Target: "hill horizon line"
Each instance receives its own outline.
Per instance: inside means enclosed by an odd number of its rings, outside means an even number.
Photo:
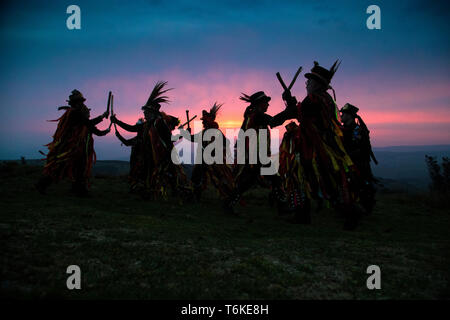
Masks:
[[[450,144],[434,144],[426,145],[420,144],[422,145],[398,145],[384,146],[378,147],[372,146],[372,148],[376,153],[376,151],[381,152],[450,152]],[[99,159],[97,153],[97,161],[128,161],[129,156],[118,157],[114,158],[104,159]],[[9,157],[0,159],[0,161],[8,161],[21,160],[21,156],[16,157]],[[35,158],[25,157],[26,160],[40,160],[43,158]]]

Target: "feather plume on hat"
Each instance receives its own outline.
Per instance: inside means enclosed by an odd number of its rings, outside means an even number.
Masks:
[[[241,93],[240,101],[241,100],[242,100],[246,102],[251,103],[252,101],[250,96],[244,93]]]
[[[202,120],[204,117],[208,117],[214,120],[215,120],[216,117],[220,108],[223,106],[223,102],[222,104],[218,104],[216,101],[212,107],[211,107],[209,112],[208,112],[205,110],[202,111]]]
[[[265,91],[260,91],[256,92],[250,96],[246,94],[242,93],[241,92],[242,96],[239,98],[242,100],[249,103],[254,103],[260,101],[265,101],[267,102],[271,100],[272,99],[263,92]]]
[[[167,85],[167,81],[158,81],[152,91],[146,103],[142,108],[142,109],[154,107],[160,108],[160,104],[162,103],[166,103],[170,102],[168,96],[163,95],[170,90],[174,89],[173,88],[165,89],[163,88]]]
[[[213,118],[217,118],[215,117],[217,116],[218,112],[223,105],[223,102],[222,104],[218,104],[216,101],[213,106],[210,110],[210,114]]]
[[[332,78],[338,69],[341,63],[341,61],[337,60],[336,60],[330,69],[331,77]]]

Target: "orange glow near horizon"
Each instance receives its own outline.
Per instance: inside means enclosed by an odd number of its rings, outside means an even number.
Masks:
[[[225,121],[219,121],[218,123],[220,128],[224,128],[224,129],[228,128],[233,129],[240,128],[242,124],[242,119],[241,121],[233,120],[227,120]]]

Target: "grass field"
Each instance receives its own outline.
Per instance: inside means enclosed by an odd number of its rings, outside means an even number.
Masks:
[[[100,176],[92,179],[91,198],[77,198],[69,193],[70,185],[63,182],[50,188],[44,197],[34,190],[33,185],[39,177],[41,168],[21,165],[3,164],[0,171],[2,181],[0,194],[2,207],[0,224],[1,266],[0,288],[2,297],[87,299],[106,298],[141,299],[427,299],[450,298],[450,209],[432,205],[423,196],[384,192],[377,195],[378,202],[373,214],[364,218],[356,231],[348,232],[342,230],[343,220],[328,208],[314,214],[311,226],[293,225],[277,217],[267,201],[268,190],[256,189],[246,195],[246,207],[239,207],[242,217],[229,217],[222,212],[221,203],[214,190],[208,191],[202,203],[180,205],[176,199],[158,202],[144,201],[128,193],[128,185],[125,177]],[[66,267],[74,264],[80,266],[82,274],[82,289],[69,291],[66,287]],[[368,290],[366,286],[366,267],[374,264],[381,267],[381,290]]]

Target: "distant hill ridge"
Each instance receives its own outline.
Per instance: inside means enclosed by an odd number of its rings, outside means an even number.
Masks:
[[[406,145],[402,146],[395,146],[377,147],[373,147],[374,152],[377,151],[381,151],[402,152],[450,152],[450,145],[421,145],[411,146]]]
[[[379,165],[372,164],[374,175],[383,179],[384,183],[390,184],[394,180],[396,186],[403,184],[405,189],[410,191],[427,189],[430,180],[425,162],[425,154],[437,157],[440,163],[442,157],[450,157],[450,145],[419,145],[417,146],[400,146],[374,147],[374,153],[378,160]],[[129,171],[129,162],[125,160],[98,160],[93,169],[93,175],[126,175]],[[25,159],[26,163],[32,165],[43,165],[44,161],[36,159]],[[192,170],[192,165],[183,165],[189,177]]]

